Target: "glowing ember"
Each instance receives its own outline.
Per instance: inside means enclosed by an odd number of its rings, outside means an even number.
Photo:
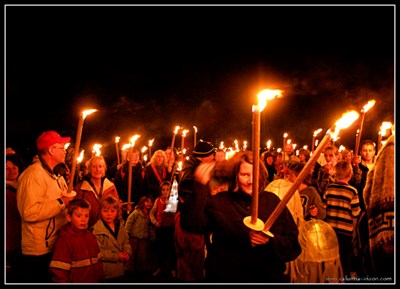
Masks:
[[[274,90],[266,89],[264,90],[263,90],[257,95],[258,99],[258,105],[260,112],[264,109],[267,103],[267,100],[271,100],[275,98],[275,97],[279,97],[282,95],[282,91],[280,90]]]
[[[82,150],[78,158],[77,157],[77,162],[80,163],[81,163],[84,157],[84,150]]]
[[[314,130],[313,136],[316,137],[322,130],[322,128],[319,129],[315,131]]]
[[[179,132],[180,126],[176,126],[174,130],[174,134],[177,134],[178,130]]]
[[[390,122],[382,122],[382,124],[380,128],[380,132],[381,136],[385,136],[387,132],[387,130],[388,130],[392,128],[392,123]]]
[[[102,146],[101,144],[94,144],[92,150],[92,154],[93,152],[94,156],[99,156],[101,155],[101,151],[100,150]]]
[[[334,127],[335,127],[333,132],[332,133],[330,129],[329,133],[330,133],[332,138],[336,138],[337,137],[340,130],[348,127],[352,124],[359,118],[359,113],[355,111],[349,111],[351,112],[344,113],[340,119],[336,122]]]
[[[130,148],[130,144],[125,144],[122,146],[122,150],[124,151]]]
[[[182,131],[182,137],[186,137],[186,134],[190,131],[186,129]]]
[[[374,100],[370,100],[365,106],[364,104],[363,111],[365,113],[371,108],[374,106],[376,101]]]
[[[134,147],[135,145],[136,140],[141,137],[139,136],[141,135],[133,135],[135,136],[131,137],[130,142],[131,143],[131,147]]]
[[[97,111],[97,109],[90,109],[88,110],[84,110],[82,113],[83,119],[87,118],[85,117]]]

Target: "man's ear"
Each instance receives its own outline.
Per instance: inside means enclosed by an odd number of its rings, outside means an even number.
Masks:
[[[48,153],[51,155],[54,155],[54,148],[53,147],[49,147],[48,149]]]

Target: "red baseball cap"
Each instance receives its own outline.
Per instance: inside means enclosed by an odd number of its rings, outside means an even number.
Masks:
[[[71,138],[69,137],[61,137],[57,132],[53,131],[47,131],[45,132],[44,132],[37,138],[36,143],[37,148],[39,151],[47,148],[56,143],[66,143],[70,142]]]

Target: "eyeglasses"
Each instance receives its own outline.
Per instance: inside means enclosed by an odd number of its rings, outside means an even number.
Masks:
[[[63,147],[52,147],[55,149],[60,149],[65,151],[66,149]]]

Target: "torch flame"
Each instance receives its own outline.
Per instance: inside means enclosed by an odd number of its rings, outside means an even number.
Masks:
[[[120,139],[119,135],[118,137],[117,135],[115,138],[115,143],[119,143]]]
[[[374,100],[369,100],[367,104],[365,106],[364,104],[363,111],[365,113],[371,108],[374,106],[376,101]]]
[[[140,137],[140,135],[136,135],[138,134],[134,135],[135,136],[131,137],[130,142],[132,147],[136,146],[135,145],[136,140]]]
[[[154,141],[154,138],[150,140],[149,141],[148,145],[151,147]]]
[[[390,129],[392,127],[392,123],[390,122],[382,122],[382,124],[380,128],[380,130],[381,136],[385,136],[388,129]]]
[[[70,144],[71,143],[65,143],[64,148],[66,150],[67,150]]]
[[[182,131],[182,137],[186,137],[186,134],[190,131],[186,129]]]
[[[273,141],[269,140],[267,142],[267,148],[269,149],[271,146],[272,142]]]
[[[224,142],[222,141],[221,140],[219,148],[222,149],[224,149]]]
[[[322,128],[319,129],[315,131],[314,132],[313,136],[316,137],[322,130]]]
[[[197,130],[198,131],[196,126],[193,126],[194,129],[197,134]]]
[[[353,110],[353,111],[348,112],[344,113],[340,119],[335,123],[333,132],[329,132],[331,133],[331,137],[334,139],[337,137],[341,129],[343,129],[349,127],[353,122],[359,118],[359,113]],[[330,130],[328,132],[332,130],[330,128]]]
[[[239,147],[238,142],[237,140],[234,140],[235,147],[236,151],[239,151]]]
[[[122,147],[122,149],[123,151],[129,149],[130,148],[130,144],[124,144]]]
[[[87,118],[85,117],[97,111],[97,109],[88,109],[90,110],[84,110],[83,113],[82,111],[83,119]]]
[[[77,162],[80,163],[82,162],[84,155],[84,150],[82,150],[78,158],[77,157]]]
[[[100,144],[94,144],[93,147],[92,151],[95,155],[96,156],[100,156],[101,154],[100,148],[103,146]]]
[[[285,132],[283,135],[284,138],[287,138],[288,134]]]
[[[282,91],[280,90],[274,90],[266,89],[264,90],[263,90],[257,95],[258,99],[258,105],[260,112],[264,109],[267,103],[267,100],[271,100],[275,98],[276,97],[280,97],[282,93]]]
[[[180,126],[176,126],[174,130],[174,134],[177,134],[178,130],[179,132]]]
[[[142,154],[143,153],[148,149],[146,146],[143,146],[141,150]]]

